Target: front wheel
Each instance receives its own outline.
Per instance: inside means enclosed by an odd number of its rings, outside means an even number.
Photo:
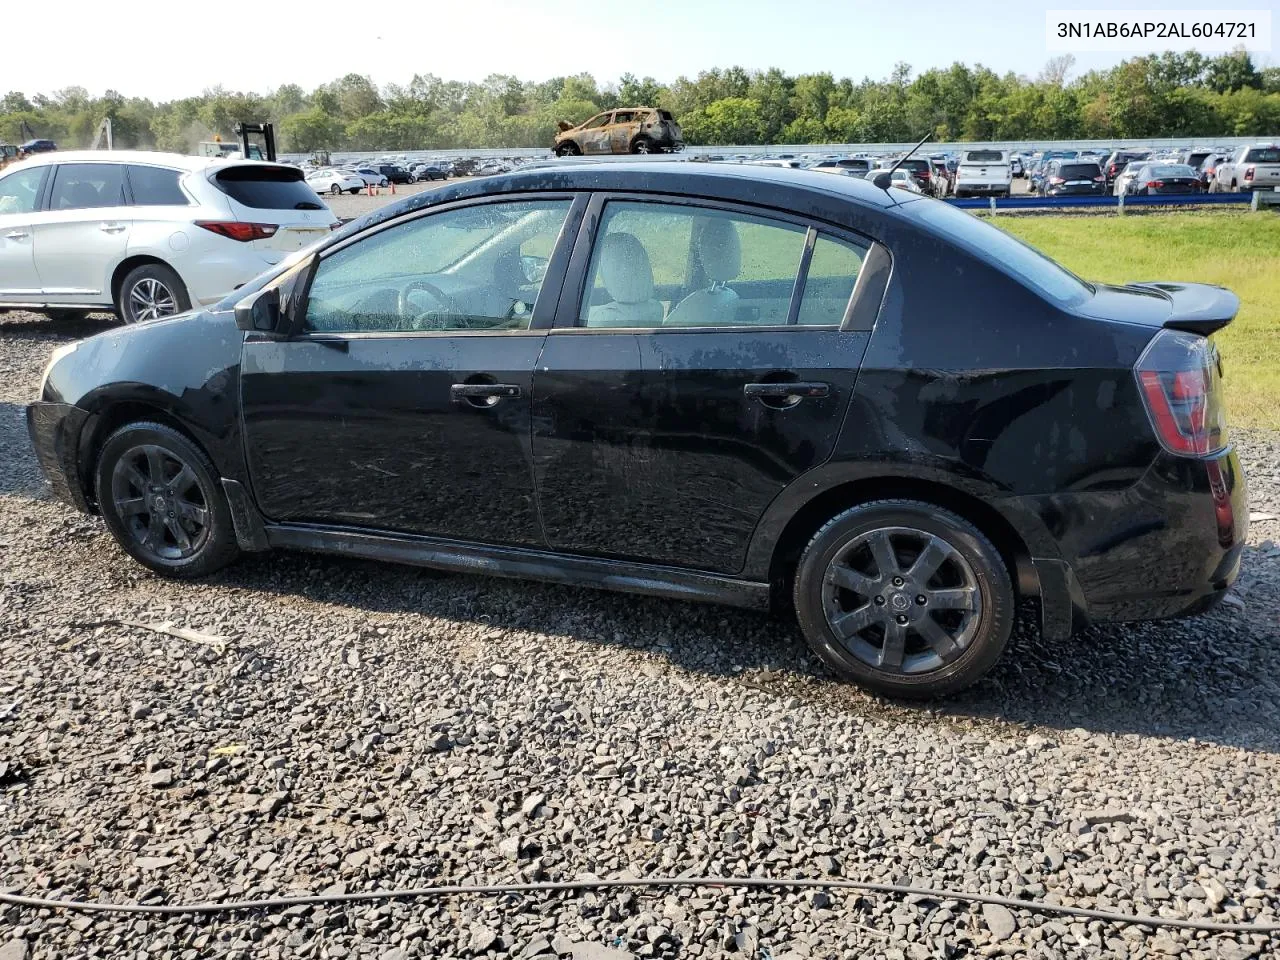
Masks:
[[[331,185],[330,191],[332,195],[336,196],[341,194],[342,190],[342,185],[335,183]]]
[[[171,268],[159,263],[147,263],[137,267],[128,273],[121,284],[117,299],[117,310],[123,322],[132,323],[173,315],[190,309],[190,301],[184,283]]]
[[[1000,657],[1010,635],[1015,615],[1015,601],[1009,573],[998,551],[980,531],[960,516],[927,503],[908,500],[879,500],[851,508],[831,520],[814,535],[800,559],[794,583],[794,602],[798,620],[811,649],[840,676],[889,695],[913,698],[937,697],[968,686],[988,671]]]
[[[556,155],[560,157],[571,157],[581,155],[581,150],[575,142],[568,141],[557,146],[555,150]]]
[[[175,578],[193,578],[207,575],[234,561],[239,553],[229,508],[217,482],[217,470],[202,450],[179,431],[160,423],[140,422],[120,427],[104,444],[97,464],[95,493],[102,516],[111,534],[130,556],[153,571]]]

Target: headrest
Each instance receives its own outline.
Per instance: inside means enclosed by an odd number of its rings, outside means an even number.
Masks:
[[[708,280],[712,282],[726,282],[737,278],[741,268],[741,252],[739,236],[735,224],[728,219],[714,218],[704,223],[697,237],[697,251],[700,262]]]
[[[599,274],[609,295],[614,301],[622,303],[640,303],[652,298],[654,286],[651,264],[646,250],[634,235],[620,232],[606,235],[602,244],[600,256]]]

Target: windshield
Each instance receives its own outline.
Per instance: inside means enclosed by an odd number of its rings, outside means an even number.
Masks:
[[[984,261],[993,264],[1035,290],[1049,300],[1062,306],[1076,306],[1093,294],[1093,287],[1035,248],[987,222],[944,202],[924,200],[920,202],[905,204],[898,208],[906,215],[915,216],[928,227]]]

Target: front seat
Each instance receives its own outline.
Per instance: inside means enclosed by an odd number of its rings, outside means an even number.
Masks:
[[[654,283],[652,270],[647,251],[634,235],[620,232],[607,235],[602,242],[599,265],[599,275],[612,302],[589,307],[586,325],[590,327],[653,327],[661,325],[663,320],[663,305],[653,297]]]
[[[725,284],[738,277],[741,267],[741,248],[736,225],[728,219],[715,218],[706,221],[698,232],[695,241],[695,252],[710,286],[687,295],[669,314],[664,325],[675,326],[731,325],[735,322],[739,299],[738,294]]]

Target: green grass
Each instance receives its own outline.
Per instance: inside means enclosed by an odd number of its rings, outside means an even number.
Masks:
[[[1235,424],[1280,429],[1280,216],[1269,212],[1212,211],[1115,216],[1073,216],[997,217],[991,222],[1034,245],[1085,279],[1109,282],[1160,280],[1203,282],[1228,287],[1242,299],[1237,320],[1214,336],[1223,356],[1230,421]]]

